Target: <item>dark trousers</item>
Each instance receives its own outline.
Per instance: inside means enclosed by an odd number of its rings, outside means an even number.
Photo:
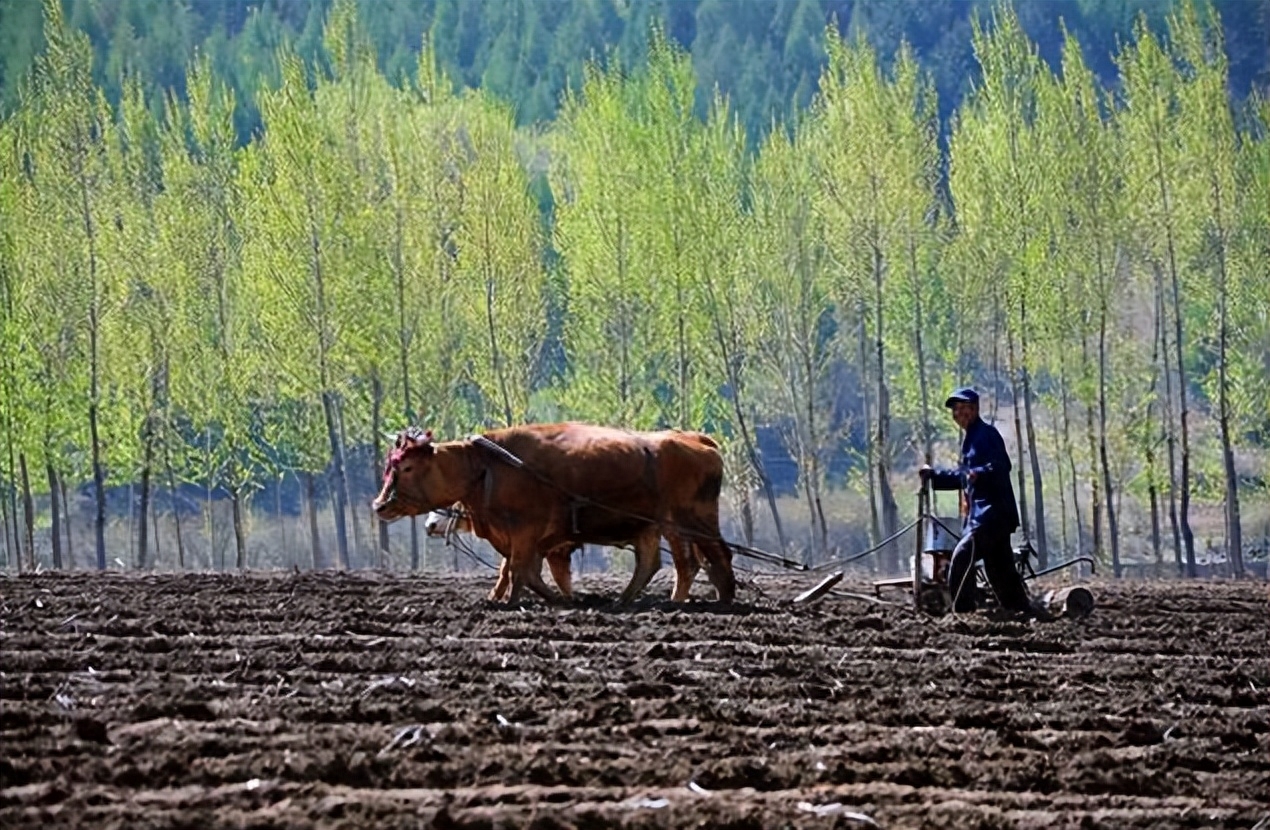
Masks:
[[[976,560],[982,559],[986,576],[1002,607],[1018,611],[1029,611],[1029,597],[1022,578],[1014,565],[1009,533],[995,532],[978,528],[965,533],[952,554],[948,572],[948,586],[954,601],[954,611],[961,613],[973,611],[976,607],[976,595],[973,565]]]

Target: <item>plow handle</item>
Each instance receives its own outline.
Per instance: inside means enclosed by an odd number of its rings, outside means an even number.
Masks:
[[[930,488],[929,482],[923,478],[918,494],[918,505],[915,538],[916,536],[913,564],[913,577],[912,594],[915,608],[921,609],[922,567],[922,557],[924,541],[924,530],[923,521],[929,512]]]

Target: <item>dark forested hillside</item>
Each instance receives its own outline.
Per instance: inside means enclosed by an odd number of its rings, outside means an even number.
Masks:
[[[863,34],[882,56],[894,55],[902,40],[910,43],[920,65],[932,74],[944,116],[954,110],[969,86],[975,65],[971,36],[973,17],[992,15],[992,0],[357,0],[358,13],[375,48],[381,71],[396,83],[413,76],[424,37],[433,45],[442,69],[458,84],[483,89],[513,104],[520,125],[553,119],[566,85],[579,86],[586,59],[616,60],[628,68],[645,60],[649,25],[658,20],[670,38],[689,52],[698,78],[697,103],[702,114],[715,87],[729,96],[752,141],[762,136],[775,118],[784,121],[809,102],[827,60],[823,43],[826,24],[835,21],[845,35]],[[62,0],[68,22],[91,36],[97,80],[117,102],[123,73],[135,72],[153,95],[167,87],[183,93],[185,67],[197,52],[208,55],[217,74],[231,80],[239,101],[235,120],[242,140],[260,123],[254,99],[262,80],[277,81],[274,51],[282,40],[292,40],[299,55],[313,61],[320,54],[321,26],[332,0]],[[1114,54],[1140,13],[1159,31],[1175,0],[1023,0],[1015,5],[1022,25],[1047,60],[1058,65],[1065,28],[1081,42],[1091,69],[1107,85],[1115,84]],[[1270,0],[1217,0],[1213,6],[1223,21],[1233,94],[1240,98],[1270,82]],[[11,110],[22,78],[42,44],[40,3],[36,0],[0,0],[0,108]]]

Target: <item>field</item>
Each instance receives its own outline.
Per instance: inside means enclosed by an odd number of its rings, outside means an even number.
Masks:
[[[1093,585],[1099,606],[1088,620],[1047,623],[1000,622],[982,616],[923,618],[906,608],[835,595],[808,609],[787,601],[812,580],[757,576],[726,613],[703,602],[672,608],[664,570],[647,598],[628,612],[611,607],[619,582],[591,575],[580,577],[581,600],[572,608],[498,608],[483,600],[492,577],[343,574],[174,575],[82,574],[0,578],[0,827],[253,828],[874,827],[1270,827],[1270,665],[1265,583],[1134,583]]]

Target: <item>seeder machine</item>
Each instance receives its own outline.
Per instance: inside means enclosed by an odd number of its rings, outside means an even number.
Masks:
[[[931,511],[930,487],[924,483],[918,494],[918,514],[915,522],[875,547],[840,562],[849,562],[876,551],[910,529],[915,529],[916,538],[910,576],[880,580],[873,583],[875,597],[880,598],[885,589],[909,590],[915,609],[937,615],[946,613],[953,608],[948,573],[953,552],[961,537],[962,517],[939,517]],[[1092,593],[1082,586],[1070,586],[1044,594],[1041,599],[1053,617],[1080,617],[1089,614],[1095,605]],[[1087,556],[1078,556],[1038,571],[1032,564],[1039,558],[1026,536],[1023,544],[1014,549],[1015,565],[1025,582],[1081,562],[1088,562],[1092,570],[1095,566],[1094,560]],[[977,606],[993,606],[998,604],[981,562],[976,562],[973,571],[973,590],[978,591]],[[840,569],[795,598],[797,603],[815,602],[832,591],[845,575]]]
[[[918,510],[915,548],[910,576],[876,581],[872,584],[878,597],[887,589],[906,589],[911,592],[915,607],[932,614],[943,614],[952,609],[951,591],[947,577],[953,552],[961,537],[962,517],[937,517],[931,510],[930,487],[924,483],[918,494]],[[1080,617],[1090,613],[1094,605],[1093,593],[1081,586],[1069,586],[1043,595],[1042,600],[1054,616]],[[1095,566],[1094,560],[1087,556],[1078,556],[1038,571],[1032,565],[1039,558],[1027,537],[1022,544],[1014,549],[1015,565],[1025,582],[1081,562],[1088,562],[1092,570]],[[976,562],[973,572],[974,586],[980,605],[996,605],[996,598],[984,572],[982,562]]]

